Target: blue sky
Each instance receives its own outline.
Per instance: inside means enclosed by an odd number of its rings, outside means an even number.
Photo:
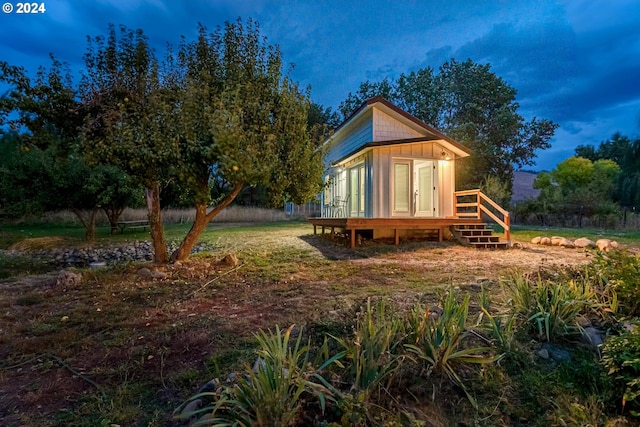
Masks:
[[[316,0],[294,1],[242,0],[46,0],[43,14],[16,14],[17,0],[0,0],[13,6],[13,13],[0,13],[0,59],[35,72],[39,64],[49,65],[49,52],[79,70],[88,37],[106,33],[108,23],[123,24],[131,28],[142,28],[160,52],[167,43],[178,44],[181,35],[194,38],[198,21],[211,29],[237,17],[252,18],[259,22],[270,43],[280,45],[285,61],[296,64],[292,76],[304,86],[310,85],[313,101],[334,108],[364,80],[376,81],[428,66],[436,68],[450,58],[491,64],[494,71],[517,89],[521,114],[528,118],[535,116],[552,120],[560,124],[550,150],[539,153],[536,169],[549,169],[572,154],[578,144],[597,145],[618,131],[631,137],[640,137],[640,0],[608,0],[478,1],[474,0],[386,1]]]

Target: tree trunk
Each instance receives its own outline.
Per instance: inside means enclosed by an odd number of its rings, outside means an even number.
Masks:
[[[85,240],[90,243],[93,244],[95,241],[96,216],[99,209],[97,207],[89,211],[88,218],[85,218],[82,211],[78,209],[71,209],[72,211],[78,218],[85,229]]]
[[[167,263],[167,250],[164,238],[164,233],[161,215],[159,193],[159,183],[155,182],[152,187],[145,187],[145,195],[147,203],[149,226],[154,248],[154,262],[159,263]]]
[[[207,206],[204,204],[196,204],[196,217],[193,225],[177,249],[173,253],[171,257],[171,261],[178,261],[187,259],[199,237],[206,227],[209,222],[220,212],[230,204],[238,195],[243,188],[243,184],[237,184],[233,189],[230,194],[209,213],[206,212]]]
[[[118,220],[124,209],[124,208],[103,207],[103,210],[109,221],[111,229],[110,234],[114,234],[118,229],[117,224]]]

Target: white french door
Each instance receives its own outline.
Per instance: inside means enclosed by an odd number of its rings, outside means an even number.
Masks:
[[[436,162],[431,160],[414,160],[413,165],[413,216],[418,217],[434,217],[438,215],[437,208],[437,173]]]

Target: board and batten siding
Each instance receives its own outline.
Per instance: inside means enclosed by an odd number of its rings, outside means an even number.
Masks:
[[[372,141],[373,135],[372,110],[369,110],[360,118],[350,126],[349,132],[347,137],[343,139],[337,139],[332,142],[332,146],[327,155],[327,163],[330,164],[346,156],[365,144]]]
[[[382,141],[420,137],[424,136],[424,133],[421,133],[398,121],[387,114],[375,108],[373,110],[373,137],[372,141]]]
[[[423,143],[407,144],[392,146],[377,147],[372,150],[372,160],[373,170],[378,171],[373,177],[372,200],[372,216],[378,218],[387,218],[391,217],[392,196],[391,189],[392,182],[391,177],[393,159],[412,160],[416,159],[433,160],[438,160],[438,217],[453,216],[453,194],[455,190],[455,162],[439,160],[442,147],[436,142]]]

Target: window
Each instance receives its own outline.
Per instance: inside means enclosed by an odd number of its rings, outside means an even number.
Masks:
[[[365,205],[365,170],[364,163],[361,163],[349,169],[349,206],[350,216],[355,216],[364,217]]]
[[[409,163],[394,163],[393,174],[393,211],[398,212],[402,212],[409,213],[410,198],[409,194],[410,182],[410,167]]]

